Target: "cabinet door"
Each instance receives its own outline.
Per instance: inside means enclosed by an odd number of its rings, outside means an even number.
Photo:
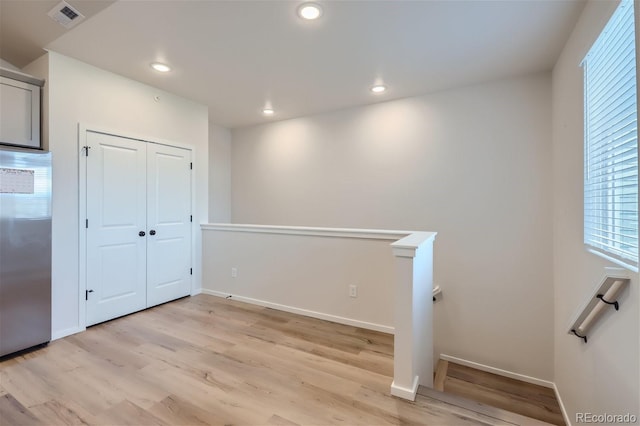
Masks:
[[[34,148],[40,148],[40,87],[35,85],[11,79],[4,77],[0,77],[0,141],[1,143]]]
[[[87,325],[91,325],[146,308],[146,190],[146,154],[147,144],[121,137],[87,132],[87,143],[90,148],[87,160],[87,290],[92,290],[87,296]]]
[[[191,290],[191,154],[189,150],[149,143],[147,149],[147,221],[149,233],[147,241],[147,307],[152,306],[189,295]]]

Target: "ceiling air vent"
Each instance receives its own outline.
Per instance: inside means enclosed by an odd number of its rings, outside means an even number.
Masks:
[[[59,23],[66,28],[70,29],[85,18],[79,11],[64,1],[59,2],[52,10],[48,12],[48,16]]]

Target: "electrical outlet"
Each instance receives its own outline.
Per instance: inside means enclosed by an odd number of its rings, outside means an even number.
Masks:
[[[350,285],[349,288],[349,296],[353,298],[356,298],[357,296],[357,285]]]
[[[237,268],[233,267],[232,269],[231,267],[231,276],[232,278],[236,278],[238,273],[238,272]]]

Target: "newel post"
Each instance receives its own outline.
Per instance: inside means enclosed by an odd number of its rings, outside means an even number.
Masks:
[[[395,326],[394,349],[394,378],[391,387],[391,394],[409,400],[414,400],[419,385],[433,387],[434,356],[433,347],[433,243],[437,234],[430,232],[416,232],[391,244],[395,258],[395,311],[394,318]]]

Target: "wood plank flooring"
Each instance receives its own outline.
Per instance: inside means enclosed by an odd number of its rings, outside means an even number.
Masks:
[[[449,399],[419,394],[415,402],[408,402],[389,395],[393,364],[393,336],[300,316],[205,295],[197,295],[92,327],[85,332],[52,342],[48,347],[0,361],[0,425],[7,425],[300,425],[358,424],[369,425],[404,424],[427,425],[500,425],[529,424],[527,419],[498,410],[488,411],[469,409]]]
[[[499,408],[557,425],[565,425],[559,404],[552,389],[520,381],[475,369],[451,362],[440,360],[436,369],[434,385],[435,389],[443,391],[448,394],[459,396],[491,406]]]

